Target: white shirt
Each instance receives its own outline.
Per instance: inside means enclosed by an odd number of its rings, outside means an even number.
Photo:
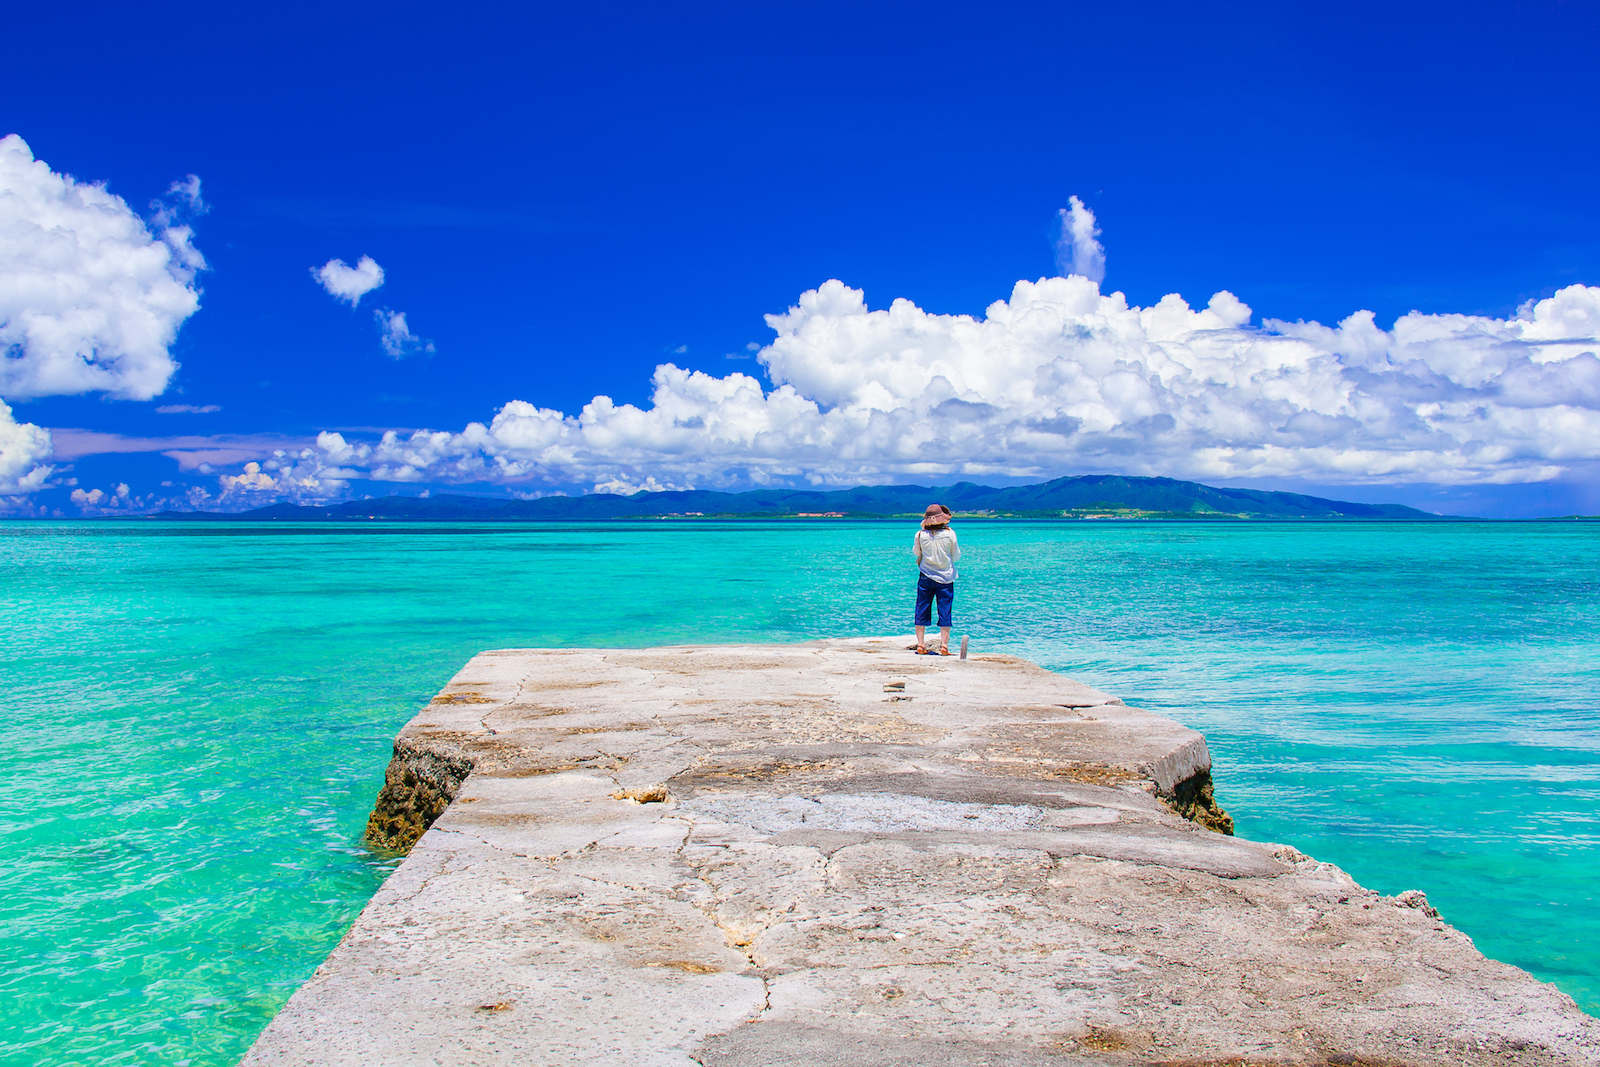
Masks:
[[[954,531],[948,528],[940,530],[919,530],[914,541],[913,554],[919,565],[919,572],[942,584],[952,584],[956,579],[955,563],[960,559],[960,548]]]

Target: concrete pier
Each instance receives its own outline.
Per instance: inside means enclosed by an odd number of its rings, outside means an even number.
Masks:
[[[1212,794],[1210,757],[1201,734],[1010,656],[917,657],[889,638],[786,646],[719,646],[616,650],[506,650],[481,653],[402,731],[368,835],[410,853],[312,979],[295,994],[244,1059],[245,1065],[800,1065],[1309,1064],[1600,1064],[1600,1025],[1555,988],[1483,956],[1415,893],[1385,898],[1291,848],[1237,839]]]

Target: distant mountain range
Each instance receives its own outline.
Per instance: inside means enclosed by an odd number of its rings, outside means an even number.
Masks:
[[[996,488],[964,482],[942,488],[910,485],[869,486],[833,491],[766,489],[737,493],[708,491],[642,492],[627,496],[608,494],[517,500],[451,495],[424,497],[393,496],[321,506],[281,503],[241,513],[164,512],[154,517],[164,519],[239,521],[363,521],[380,519],[414,521],[599,520],[671,517],[696,518],[875,518],[920,514],[929,502],[943,503],[961,517],[1100,519],[1265,520],[1439,520],[1446,517],[1395,504],[1359,504],[1284,492],[1221,488],[1175,479],[1093,475],[1061,478],[1039,484]]]

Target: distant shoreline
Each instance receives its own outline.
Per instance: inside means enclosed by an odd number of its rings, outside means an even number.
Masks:
[[[321,516],[301,519],[243,518],[241,514],[198,512],[166,512],[147,515],[117,515],[72,519],[27,518],[13,521],[80,521],[84,522],[150,520],[168,522],[201,522],[293,525],[346,524],[374,522],[407,525],[488,525],[602,523],[610,524],[676,522],[687,524],[734,523],[784,523],[824,525],[828,523],[898,523],[922,517],[917,512],[900,515],[862,514],[819,519],[791,514],[736,514],[687,516],[670,514],[605,517],[562,516],[472,517],[431,518],[380,515],[368,516]],[[1600,516],[1576,515],[1524,518],[1499,518],[1467,516],[1350,518],[1320,516],[1289,518],[1230,516],[1159,515],[1132,517],[1074,517],[1043,515],[1002,515],[968,516],[956,514],[961,524],[1022,522],[1068,524],[1095,522],[1107,524],[1296,525],[1319,523],[1370,525],[1506,524],[1600,522]]]
[[[601,523],[613,524],[672,522],[687,524],[734,523],[781,523],[824,525],[831,523],[899,523],[921,518],[920,512],[897,515],[869,514],[846,515],[824,519],[783,513],[698,515],[650,514],[607,517],[564,516],[466,517],[445,518],[381,515],[345,515],[287,519],[275,518],[244,518],[242,514],[203,512],[165,512],[145,515],[114,515],[63,520],[29,518],[16,521],[124,521],[201,522],[300,525],[364,523],[478,525]],[[1322,516],[1283,518],[1252,516],[1217,516],[1171,515],[1086,517],[1024,514],[972,516],[957,513],[956,520],[964,525],[978,523],[1037,523],[1074,524],[1090,522],[1109,524],[1293,525],[1310,523],[1435,525],[1600,522],[1600,516],[1575,515],[1522,518],[1500,518],[1467,516],[1350,518]]]
[[[943,503],[961,519],[1077,521],[1409,521],[1430,522],[1460,520],[1401,505],[1347,502],[1289,492],[1216,487],[1168,478],[1085,475],[1020,486],[993,487],[964,482],[946,486],[888,485],[835,490],[759,489],[735,493],[706,490],[687,490],[509,499],[459,495],[382,497],[317,506],[280,502],[240,513],[162,512],[153,518],[190,521],[456,521],[665,519],[821,521],[919,518],[930,501]]]
[[[736,493],[707,490],[677,490],[615,494],[550,495],[532,499],[454,495],[389,496],[316,505],[304,505],[283,501],[240,512],[170,511],[142,515],[104,514],[85,518],[146,519],[181,522],[291,523],[404,522],[433,523],[600,522],[630,521],[751,522],[907,521],[920,518],[929,502],[944,503],[960,521],[1244,523],[1248,522],[1579,522],[1600,520],[1600,516],[1573,515],[1500,519],[1431,513],[1404,505],[1356,503],[1287,492],[1219,487],[1167,478],[1087,475],[1022,486],[992,487],[965,482],[947,486],[889,485],[836,490],[760,489]]]

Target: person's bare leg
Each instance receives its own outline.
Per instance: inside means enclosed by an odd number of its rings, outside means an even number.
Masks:
[[[923,653],[926,649],[925,632],[925,627],[918,624],[915,628],[916,650]]]
[[[939,627],[940,635],[940,646],[941,652],[948,652],[949,640],[951,627],[945,626]]]

